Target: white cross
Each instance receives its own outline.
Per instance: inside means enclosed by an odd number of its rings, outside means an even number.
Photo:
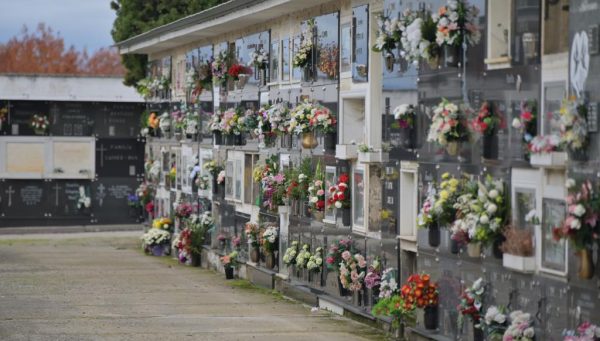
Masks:
[[[106,151],[109,149],[105,149],[102,143],[100,146],[100,148],[95,149],[98,151],[100,151],[100,167],[103,167],[103,162],[104,158],[103,160],[104,151]]]
[[[8,207],[11,207],[12,205],[12,194],[16,193],[15,192],[12,188],[12,186],[9,186],[7,190],[4,192],[8,194]]]
[[[52,188],[55,189],[55,206],[58,206],[59,204],[59,191],[62,187],[58,185],[58,183]]]

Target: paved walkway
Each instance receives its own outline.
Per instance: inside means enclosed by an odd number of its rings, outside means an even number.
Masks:
[[[375,340],[383,338],[375,330],[359,323],[323,312],[311,312],[310,308],[248,285],[246,281],[224,281],[224,275],[205,270],[176,265],[171,259],[146,256],[138,249],[139,232],[104,232],[94,233],[9,236],[0,236],[0,340],[241,340]]]

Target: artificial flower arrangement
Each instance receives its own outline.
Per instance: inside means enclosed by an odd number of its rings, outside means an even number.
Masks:
[[[322,270],[323,262],[323,248],[321,247],[317,247],[314,252],[310,257],[307,262],[306,267],[309,271],[316,273],[320,272]]]
[[[44,134],[48,128],[50,123],[47,117],[48,116],[42,115],[34,114],[30,122],[30,125],[33,130],[38,134]]]
[[[392,297],[397,294],[398,290],[398,284],[396,279],[397,273],[395,269],[391,268],[387,268],[382,272],[379,287],[379,298],[383,299]]]
[[[376,257],[371,264],[367,267],[367,273],[364,279],[365,287],[368,289],[372,289],[373,291],[377,291],[381,285],[382,265],[378,257]]]
[[[512,127],[520,131],[522,135],[522,141],[525,143],[526,147],[537,134],[537,103],[534,101],[529,102],[527,101],[522,101],[520,107],[520,113],[519,117],[515,117],[512,122]]]
[[[492,102],[484,101],[478,112],[476,117],[471,121],[471,125],[474,131],[482,135],[488,136],[492,135],[501,127],[502,123],[502,118],[496,107]]]
[[[176,179],[177,174],[177,170],[175,166],[172,166],[168,174],[168,178],[173,186],[174,186]]]
[[[159,228],[151,228],[141,237],[144,248],[163,245],[170,243],[171,234],[167,230]]]
[[[127,198],[127,202],[129,207],[136,208],[141,207],[140,199],[137,194],[133,193],[135,194],[129,194]]]
[[[318,64],[317,66],[319,70],[323,73],[330,79],[335,79],[338,74],[338,69],[339,49],[338,45],[334,43],[323,46],[320,47]]]
[[[182,219],[188,218],[194,211],[194,206],[191,204],[187,202],[177,202],[175,206],[175,212],[174,214],[177,218]]]
[[[212,84],[212,74],[211,61],[206,61],[204,62],[200,62],[197,66],[193,66],[186,72],[185,77],[186,90],[194,97],[196,97],[200,95],[204,89],[209,89]]]
[[[479,9],[475,6],[470,6],[467,0],[447,0],[446,6],[440,7],[437,14],[433,14],[432,17],[437,26],[436,41],[439,46],[455,46],[460,47],[465,43],[471,46],[477,45],[481,38],[481,33],[475,22],[479,14]]]
[[[299,242],[297,241],[293,241],[290,245],[286,250],[282,259],[284,263],[288,266],[290,266],[296,264],[296,258],[298,254],[299,250]]]
[[[191,229],[185,228],[174,238],[172,244],[172,248],[177,249],[177,257],[180,263],[184,264],[188,263],[191,259],[191,253],[189,247],[191,243]]]
[[[289,125],[289,131],[298,134],[316,131],[323,133],[328,133],[335,132],[335,127],[337,122],[335,117],[329,109],[317,103],[312,102],[308,100],[305,100],[294,108],[291,112],[291,119]]]
[[[506,254],[523,257],[530,257],[534,256],[534,248],[532,236],[532,232],[527,229],[521,229],[510,225],[505,228],[503,233],[506,239],[500,247],[502,252]]]
[[[261,70],[262,70],[266,69],[269,58],[269,54],[263,49],[261,48],[250,53],[250,61],[248,64],[249,66],[253,66]]]
[[[196,135],[198,132],[198,128],[200,115],[195,111],[191,110],[187,110],[184,112],[186,112],[183,123],[183,132],[187,135]]]
[[[503,337],[503,341],[533,341],[535,336],[535,331],[532,325],[533,321],[529,313],[525,313],[521,310],[517,310],[510,313],[510,324],[504,333]]]
[[[209,187],[210,180],[208,175],[201,175],[196,178],[195,183],[201,191],[202,190],[207,190]]]
[[[247,222],[244,229],[246,237],[248,244],[255,248],[259,246],[259,226],[257,223],[253,222]]]
[[[237,235],[232,238],[232,247],[238,251],[241,245],[241,237]]]
[[[416,13],[409,9],[405,9],[400,20],[401,30],[400,47],[401,55],[407,62],[417,64],[420,58],[428,60],[430,59],[430,55],[436,51],[432,51],[431,47],[435,47],[435,34],[435,24],[429,15],[423,18]],[[429,39],[426,39],[427,28],[426,23],[429,22],[430,32]]]
[[[169,78],[163,75],[156,77],[147,77],[137,82],[136,86],[136,90],[146,99],[152,98],[152,97],[157,95],[157,92],[169,89],[170,82]]]
[[[307,157],[302,159],[298,167],[290,168],[286,174],[286,187],[287,187],[285,195],[290,200],[306,201],[308,197],[308,190],[309,184],[313,182],[310,178],[312,171],[312,162],[311,158]]]
[[[431,124],[427,138],[427,142],[435,142],[441,146],[446,147],[450,155],[455,155],[457,151],[457,144],[469,140],[470,136],[467,121],[468,109],[460,107],[444,98],[437,106],[433,108],[433,115]]]
[[[259,141],[259,148],[264,148],[272,146],[274,144],[276,136],[276,131],[274,130],[269,116],[271,107],[267,106],[262,106],[258,111],[256,115],[256,128],[253,130]]]
[[[435,185],[430,185],[427,196],[421,208],[418,218],[418,227],[429,228],[436,223],[441,226],[447,225],[453,222],[456,216],[456,209],[454,205],[458,198],[462,192],[462,181],[446,172],[442,174],[439,188],[435,188]]]
[[[306,23],[306,27],[302,33],[302,38],[300,46],[297,52],[293,57],[293,67],[298,68],[303,68],[307,66],[310,62],[312,58],[313,49],[314,45],[314,31],[315,23],[314,19],[309,19]]]
[[[583,149],[587,146],[588,140],[588,130],[586,118],[587,116],[587,107],[582,103],[577,102],[575,98],[571,97],[563,100],[559,111],[560,127],[560,143],[567,149],[573,151],[578,151]]]
[[[375,316],[384,316],[392,318],[392,327],[399,328],[402,323],[409,319],[411,320],[414,319],[414,309],[409,309],[405,303],[404,298],[400,295],[394,295],[380,299],[373,307],[371,312]]]
[[[497,336],[502,337],[506,331],[507,325],[507,317],[505,313],[504,314],[504,309],[496,306],[490,306],[486,311],[481,324],[480,322],[480,326],[483,331],[485,335],[495,337]]]
[[[465,318],[469,318],[472,322],[475,329],[482,329],[481,325],[482,309],[482,301],[485,290],[485,286],[482,278],[478,278],[471,286],[466,288],[461,295],[459,304],[457,308],[459,314],[457,322],[459,331],[462,328]]]
[[[274,211],[280,206],[284,205],[284,202],[286,190],[286,177],[284,173],[279,170],[279,165],[275,157],[274,157],[267,160],[264,166],[262,166],[255,168],[255,180],[260,177],[262,202],[262,207],[269,209],[269,210]]]
[[[244,126],[243,113],[240,113],[238,109],[234,108],[230,108],[223,112],[220,118],[219,126],[222,133],[228,135],[240,135],[244,130]]]
[[[154,197],[155,193],[155,187],[151,184],[144,182],[142,182],[138,187],[135,192],[135,194],[139,199],[139,201],[141,205],[145,205],[150,202],[151,202]]]
[[[409,129],[413,128],[415,124],[416,114],[415,107],[411,104],[402,104],[398,106],[393,110],[394,119],[398,121],[400,128],[405,129]]]
[[[211,63],[211,71],[213,78],[213,82],[223,85],[227,82],[228,78],[228,64],[227,60],[230,58],[226,52],[219,52]]]
[[[508,207],[507,201],[505,196],[506,190],[506,185],[501,179],[494,180],[488,173],[483,181],[464,180],[462,194],[458,197],[454,207],[456,210],[456,219],[452,224],[452,239],[462,243],[475,242],[480,243],[485,246],[493,242],[502,235],[503,229],[505,225]]]
[[[372,48],[373,51],[378,52],[386,52],[387,55],[391,54],[393,56],[392,51],[397,48],[401,38],[402,33],[400,20],[397,18],[391,18],[388,16],[380,14],[377,21],[378,27],[376,35],[377,35],[375,42]]]
[[[312,254],[311,255],[310,249],[310,245],[305,243],[301,247],[298,252],[295,260],[295,264],[297,269],[302,269],[307,268],[307,264]]]
[[[166,133],[171,131],[171,124],[172,126],[171,115],[167,112],[165,112],[159,116],[159,127],[162,132]]]
[[[600,339],[600,327],[596,325],[592,324],[588,321],[582,323],[578,326],[576,330],[570,330],[566,332],[564,336],[563,341],[595,341]]]
[[[281,103],[276,103],[270,106],[268,110],[268,120],[271,127],[271,131],[276,133],[278,135],[283,135],[288,134],[292,132],[292,128],[290,128],[291,118],[291,114],[287,103],[279,102]]]
[[[328,208],[334,208],[339,209],[346,208],[350,208],[349,182],[349,177],[347,173],[343,173],[339,177],[337,183],[329,188],[330,195],[328,199]]]
[[[214,227],[214,218],[213,220],[212,215],[208,210],[200,215],[192,214],[186,221],[187,226],[191,228],[194,231],[202,231],[197,233],[201,234],[204,238],[204,233],[213,229]]]
[[[218,175],[216,181],[218,185],[220,185],[224,183],[226,176],[225,170],[221,170]]]
[[[221,126],[222,114],[219,110],[216,110],[211,116],[209,124],[209,128],[213,133],[217,132],[221,132],[222,130]]]
[[[567,214],[566,218],[560,227],[554,228],[553,235],[556,240],[565,239],[570,239],[577,251],[592,249],[595,241],[598,241],[599,237],[598,220],[599,220],[598,209],[600,206],[600,196],[590,180],[583,181],[578,184],[574,179],[568,179],[566,183],[568,194],[566,198],[567,210]]]
[[[219,173],[223,170],[223,167],[219,165],[218,164],[216,161],[212,160],[204,164],[204,169],[208,171],[213,177],[217,177]]]
[[[166,217],[160,217],[162,218],[157,218],[153,220],[152,224],[152,228],[157,229],[169,230],[173,227],[171,219]]]
[[[560,137],[556,135],[552,134],[550,135],[538,135],[533,137],[528,146],[529,152],[536,154],[547,154],[558,150],[560,143]]]
[[[160,123],[160,119],[158,115],[154,112],[151,112],[148,117],[147,120],[147,127],[151,129],[153,130],[151,131],[156,131],[159,127]]]
[[[234,251],[229,254],[221,257],[220,258],[221,262],[225,268],[233,268],[238,266],[238,251]]]
[[[260,240],[263,249],[266,254],[273,254],[274,251],[277,250],[278,232],[279,231],[278,226],[268,226],[262,232]]]
[[[243,75],[249,75],[251,74],[251,70],[245,66],[241,64],[234,64],[229,67],[229,68],[227,73],[230,78],[236,81],[241,79]]]
[[[350,238],[346,239],[341,239],[332,244],[328,249],[328,253],[326,258],[326,262],[328,270],[333,271],[339,271],[339,267],[343,260],[341,256],[343,252],[347,251],[351,253],[354,252],[354,247],[353,240]]]
[[[433,307],[437,307],[439,300],[438,284],[430,281],[430,275],[426,274],[418,275],[420,274],[413,274],[408,278],[406,283],[401,287],[400,292],[404,305],[404,309],[409,310],[413,310],[417,308],[422,309]]]
[[[339,265],[339,276],[340,282],[343,288],[355,292],[357,292],[363,289],[364,281],[367,271],[367,263],[365,257],[358,253],[353,254],[347,250],[341,253],[341,258],[342,260]]]
[[[180,107],[175,106],[173,111],[170,113],[171,117],[171,121],[174,128],[176,132],[181,132],[184,130],[185,126],[185,118],[186,116],[184,107],[178,108]]]
[[[314,210],[320,212],[324,211],[325,205],[325,195],[324,182],[322,179],[322,175],[320,172],[320,167],[317,163],[317,169],[315,173],[315,178],[309,183],[308,190],[308,197],[311,210]]]

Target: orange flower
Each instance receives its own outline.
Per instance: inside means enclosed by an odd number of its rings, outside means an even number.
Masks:
[[[438,13],[441,17],[443,15],[447,12],[447,8],[444,6],[443,6],[439,8]]]

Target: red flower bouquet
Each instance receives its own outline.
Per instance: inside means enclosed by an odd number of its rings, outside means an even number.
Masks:
[[[329,208],[350,208],[349,181],[349,177],[347,173],[342,173],[339,178],[337,184],[329,188],[330,196],[327,203]]]
[[[249,69],[246,67],[240,64],[234,64],[228,69],[228,74],[231,78],[235,80],[239,80],[239,76],[242,74],[249,74]]]
[[[424,308],[437,306],[439,302],[439,292],[437,283],[432,283],[430,280],[430,275],[426,274],[418,275],[420,274],[413,274],[408,279],[401,289],[401,295],[404,301],[404,308],[407,310],[413,310],[417,308],[424,309]]]
[[[494,105],[486,101],[482,105],[476,117],[471,123],[473,129],[480,134],[485,135],[490,135],[494,133],[497,129],[501,127],[503,122],[501,117],[497,111]]]

